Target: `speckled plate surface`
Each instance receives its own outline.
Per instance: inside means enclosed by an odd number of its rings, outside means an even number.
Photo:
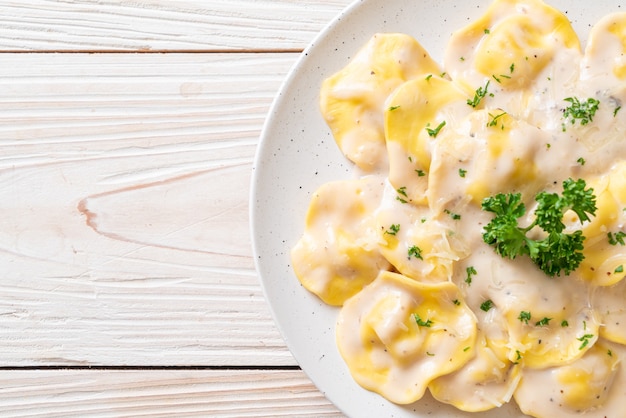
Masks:
[[[351,377],[336,348],[334,329],[338,310],[326,305],[303,288],[295,276],[290,265],[289,252],[302,233],[305,215],[312,192],[325,182],[352,176],[353,166],[340,153],[319,111],[318,100],[319,88],[323,80],[344,66],[362,45],[376,32],[402,32],[412,35],[427,49],[435,60],[442,62],[444,49],[452,32],[483,14],[492,1],[488,0],[362,0],[354,3],[329,24],[305,51],[284,82],[268,116],[255,160],[250,201],[254,257],[266,297],[278,326],[289,348],[302,368],[317,386],[338,408],[350,417],[462,417],[501,418],[525,416],[513,405],[479,414],[463,413],[452,407],[440,404],[427,395],[415,404],[403,406],[395,405],[357,385]],[[567,14],[584,46],[590,26],[606,14],[615,11],[623,11],[616,0],[575,1],[555,0],[547,2]]]

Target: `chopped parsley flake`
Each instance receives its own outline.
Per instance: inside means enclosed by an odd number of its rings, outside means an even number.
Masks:
[[[613,114],[613,116],[616,117],[617,113],[620,111],[621,107],[622,106],[618,106],[614,109]]]
[[[408,258],[409,258],[413,257],[424,260],[421,254],[421,249],[418,247],[414,245],[408,249]]]
[[[572,125],[577,121],[582,125],[585,125],[592,121],[595,114],[599,107],[600,102],[593,98],[589,98],[586,100],[581,102],[577,97],[569,97],[564,99],[564,101],[569,102],[570,106],[564,109],[563,116],[567,121],[568,118]],[[566,128],[566,123],[563,123],[563,132]]]
[[[461,219],[461,215],[456,213],[454,213],[450,211],[447,209],[445,209],[444,212],[445,213],[449,215],[453,220],[459,220]]]
[[[549,321],[553,319],[551,318],[545,317],[539,321],[538,321],[534,324],[537,326],[545,326],[549,325]]]
[[[427,174],[423,171],[425,170],[418,169],[414,170],[416,171],[419,177],[422,177],[426,175]]]
[[[389,229],[384,232],[385,234],[394,235],[394,236],[399,232],[400,228],[400,224],[392,224],[389,228]]]
[[[465,178],[466,174],[467,174],[467,170],[460,168],[458,172],[459,172],[459,176],[463,178]]]
[[[423,321],[418,314],[414,313],[413,315],[414,319],[419,326],[427,327],[431,327],[433,323],[429,318],[427,321]]]
[[[484,86],[485,87],[480,87],[475,91],[474,98],[471,100],[467,99],[467,104],[473,107],[474,108],[478,106],[483,98],[487,95],[488,91],[488,87],[490,83],[489,79]]]
[[[567,320],[563,320],[561,323],[561,327],[568,327],[569,325],[568,321]]]
[[[577,161],[580,165],[584,166],[586,162],[586,160],[582,157],[580,157]]]
[[[396,105],[398,106],[391,106],[387,109],[390,111],[392,111],[396,110],[402,106]]]
[[[579,348],[581,350],[586,347],[589,343],[589,339],[593,338],[595,336],[592,334],[586,334],[579,338],[577,338],[577,340],[582,342]]]
[[[624,266],[622,265],[620,265],[616,267],[614,271],[616,273],[623,273],[624,271]]]
[[[494,304],[492,300],[490,299],[485,300],[480,306],[480,309],[486,312],[487,312],[494,307]]]
[[[622,231],[615,232],[617,233],[608,232],[607,236],[608,238],[609,244],[614,246],[618,244],[622,245],[622,246],[626,245],[624,238],[626,238],[626,234]]]
[[[457,299],[456,299],[453,301],[454,305],[458,306],[462,303]]]
[[[433,129],[426,127],[426,132],[427,130],[428,135],[435,138],[439,133],[442,128],[447,124],[445,123],[447,122],[443,121],[434,129]]]
[[[465,281],[469,286],[472,282],[472,276],[477,274],[477,273],[476,269],[472,266],[470,266],[466,268],[466,273],[467,275]]]
[[[528,324],[528,323],[531,318],[531,313],[527,311],[521,311],[518,317],[518,319],[526,324]]]
[[[432,78],[432,76],[434,75],[430,74],[428,75],[427,75],[425,79],[428,81]]]
[[[493,127],[497,125],[498,121],[498,119],[507,114],[506,112],[502,112],[502,113],[495,115],[494,115],[490,113],[488,114],[491,119],[487,124],[487,127]]]

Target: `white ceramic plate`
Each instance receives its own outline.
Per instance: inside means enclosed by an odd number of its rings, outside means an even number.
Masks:
[[[437,402],[428,396],[414,404],[406,406],[395,405],[357,385],[351,377],[336,348],[334,331],[337,309],[327,306],[301,286],[290,266],[289,252],[302,233],[305,215],[312,192],[325,182],[349,177],[353,171],[352,164],[341,155],[319,111],[318,98],[321,81],[344,66],[362,45],[376,32],[402,32],[412,35],[427,49],[435,60],[441,62],[444,50],[451,33],[483,14],[492,0],[360,0],[351,5],[326,27],[302,55],[281,88],[267,119],[255,160],[250,202],[254,257],[266,296],[277,324],[289,348],[302,368],[316,385],[338,408],[350,417],[465,417],[500,418],[525,416],[513,405],[479,414],[467,414]],[[584,45],[589,27],[607,13],[621,10],[617,0],[574,1],[570,0],[548,0],[549,4],[566,13]]]

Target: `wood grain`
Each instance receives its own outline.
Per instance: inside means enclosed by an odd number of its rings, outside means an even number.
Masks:
[[[9,0],[0,3],[0,50],[11,51],[203,51],[301,50],[339,12],[349,4],[350,0],[269,0],[265,1],[249,0],[206,1],[200,0],[144,0],[140,1],[122,0]]]
[[[251,166],[260,130],[273,96],[298,54],[2,54],[0,70],[0,233],[0,328],[2,332],[0,355],[2,366],[65,365],[280,365],[295,364],[276,329],[264,300],[252,261],[248,220],[248,201]]]
[[[7,0],[0,3],[0,274],[0,408],[2,417],[97,417],[176,416],[229,417],[262,416],[342,417],[300,370],[280,369],[295,364],[269,314],[253,265],[248,224],[248,197],[252,161],[263,121],[280,84],[302,50],[351,0]]]
[[[166,417],[337,417],[343,416],[308,380],[302,371],[183,370],[119,371],[93,370],[34,370],[30,371],[5,371],[0,374],[0,402],[3,418],[36,417],[54,418],[89,417],[96,418],[149,416],[153,418]]]

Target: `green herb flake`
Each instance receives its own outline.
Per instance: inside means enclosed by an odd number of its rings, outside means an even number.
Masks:
[[[613,116],[616,117],[617,113],[621,110],[621,106],[617,106],[614,110],[613,112]]]
[[[622,265],[620,265],[616,267],[614,271],[616,273],[623,273],[624,271],[624,266]]]
[[[458,299],[454,299],[456,300],[453,300],[453,304],[457,306],[460,306],[461,304],[461,303]]]
[[[419,326],[426,327],[431,327],[433,323],[430,319],[423,321],[418,314],[414,313],[413,315],[414,319]]]
[[[506,112],[502,112],[502,113],[495,115],[488,113],[489,117],[491,118],[489,122],[488,122],[486,126],[489,127],[493,127],[497,125],[498,121],[498,119],[502,117],[507,114]]]
[[[444,212],[445,213],[449,215],[453,220],[459,220],[461,219],[461,215],[456,213],[454,213],[447,209],[445,209]]]
[[[427,80],[425,81],[429,81],[432,77],[434,75],[430,74],[428,75],[427,75],[425,79]]]
[[[581,341],[581,346],[580,344],[579,350],[581,350],[586,347],[589,343],[590,342],[589,340],[595,336],[592,334],[586,334],[576,340]]]
[[[562,320],[561,325],[561,327],[568,327],[569,325],[568,321],[566,320]]]
[[[586,162],[586,160],[582,157],[581,157],[576,161],[582,166],[584,166]]]
[[[387,109],[390,111],[394,111],[400,108],[402,106],[396,105],[398,106],[391,106]]]
[[[511,63],[510,67],[509,67],[511,75],[514,72],[515,68],[515,64],[513,63]]]
[[[552,318],[545,317],[535,323],[536,326],[548,326],[550,321]]]
[[[626,238],[626,234],[622,231],[619,231],[615,233],[611,232],[608,232],[607,236],[608,238],[609,244],[614,246],[618,245],[618,244],[622,246],[626,245],[626,242],[624,238]]]
[[[484,31],[485,34],[490,34],[490,30],[487,28],[485,28]]]
[[[573,126],[577,120],[582,125],[586,125],[590,122],[592,122],[596,112],[598,110],[600,102],[592,97],[584,101],[580,101],[577,97],[568,97],[563,100],[571,104],[563,110],[563,118],[570,121]],[[563,132],[566,128],[566,123],[563,123]]]
[[[408,249],[408,258],[409,258],[413,257],[424,260],[421,254],[421,249],[418,247],[414,245]]]
[[[470,266],[466,268],[466,277],[465,282],[469,285],[471,285],[472,281],[472,276],[476,275],[477,273],[476,269],[472,266]]]
[[[467,173],[467,170],[460,168],[458,171],[460,177],[465,178]]]
[[[447,122],[443,121],[434,129],[433,129],[426,127],[426,130],[429,136],[436,138],[440,131],[446,124],[446,123]]]
[[[531,319],[531,313],[527,311],[521,311],[518,317],[518,319],[526,324],[528,324],[530,319]]]
[[[384,234],[393,235],[395,236],[399,231],[400,229],[400,224],[392,224],[389,228],[389,229],[384,232]]]
[[[480,306],[480,309],[486,312],[487,312],[494,307],[494,304],[492,300],[490,299],[485,300]]]
[[[417,169],[415,170],[419,177],[422,177],[426,175],[425,171],[420,169]]]
[[[484,87],[479,87],[475,92],[474,96],[472,100],[467,99],[467,104],[474,108],[475,108],[479,105],[481,101],[488,93],[488,89],[490,82],[488,79]]]

